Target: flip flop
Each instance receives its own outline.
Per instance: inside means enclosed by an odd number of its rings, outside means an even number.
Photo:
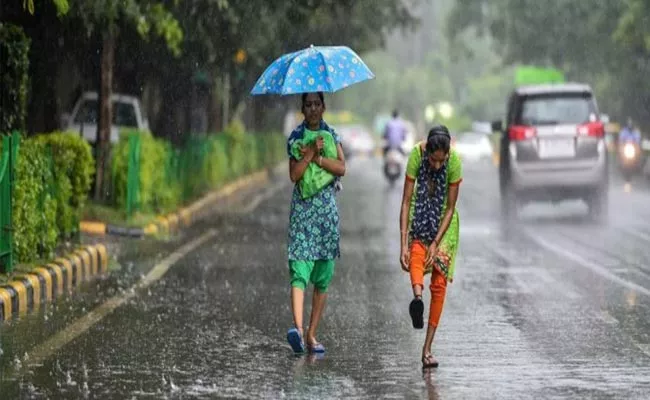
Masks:
[[[307,346],[307,347],[310,353],[315,354],[321,354],[325,353],[325,347],[320,343],[314,343],[316,344],[308,345]]]
[[[297,328],[293,328],[288,331],[287,336],[287,340],[295,354],[305,353],[305,346],[301,336]]]
[[[409,313],[412,320],[413,327],[416,329],[423,329],[424,325],[423,317],[424,309],[424,304],[421,298],[414,298],[410,304],[409,309]]]

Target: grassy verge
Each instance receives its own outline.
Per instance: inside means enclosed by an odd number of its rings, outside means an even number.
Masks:
[[[156,221],[157,214],[147,213],[136,213],[130,218],[128,218],[125,212],[109,206],[91,203],[87,203],[82,211],[82,220],[87,221],[100,221],[109,224],[125,227],[142,227],[154,222]]]

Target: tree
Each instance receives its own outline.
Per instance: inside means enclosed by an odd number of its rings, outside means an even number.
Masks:
[[[610,1],[604,0],[551,0],[541,3],[530,0],[459,0],[449,17],[448,34],[451,39],[469,27],[482,27],[484,33],[494,38],[497,52],[501,55],[505,64],[526,63],[555,66],[564,70],[570,79],[588,82],[595,88],[603,108],[620,117],[630,114],[650,125],[650,118],[646,111],[650,101],[650,85],[644,77],[650,72],[650,39],[650,30],[648,26],[650,11],[647,1],[641,0]]]
[[[183,34],[177,21],[164,6],[161,2],[142,0],[71,0],[72,5],[70,15],[72,19],[71,23],[81,22],[87,36],[99,35],[101,39],[101,73],[98,132],[96,142],[96,158],[97,162],[95,186],[95,200],[101,200],[104,196],[103,190],[104,184],[106,163],[109,157],[112,114],[112,101],[114,57],[121,25],[125,24],[134,26],[144,39],[152,30],[157,35],[163,37],[170,51],[175,55],[179,55]]]
[[[360,52],[382,45],[384,31],[413,24],[415,20],[404,6],[402,1],[394,0],[344,2],[331,0],[268,1],[264,0],[234,1],[212,0],[187,0],[175,4],[167,3],[168,8],[178,20],[185,35],[182,58],[170,60],[160,41],[144,42],[129,41],[129,47],[122,47],[124,56],[135,53],[144,55],[137,62],[137,67],[150,83],[154,82],[160,97],[164,99],[156,126],[156,134],[180,140],[179,135],[188,131],[189,109],[193,107],[193,78],[199,75],[207,78],[200,85],[208,84],[210,97],[210,125],[213,130],[221,129],[227,122],[219,110],[225,102],[232,103],[231,110],[252,114],[251,120],[268,129],[265,124],[276,105],[285,103],[287,99],[250,98],[249,91],[265,67],[274,59],[284,53],[297,50],[311,45],[345,44]],[[247,54],[243,61],[238,62],[234,57],[241,49]]]

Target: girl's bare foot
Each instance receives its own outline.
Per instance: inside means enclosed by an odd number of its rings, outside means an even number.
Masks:
[[[422,357],[422,365],[423,369],[433,368],[437,368],[439,364],[438,362],[430,352],[425,352]]]
[[[317,340],[314,335],[309,335],[309,336],[306,341],[306,346],[309,352],[312,353],[324,353],[325,351],[325,347],[320,343]]]

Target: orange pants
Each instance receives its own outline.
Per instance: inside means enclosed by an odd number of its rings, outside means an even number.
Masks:
[[[445,299],[447,284],[446,277],[434,268],[432,272],[430,288],[431,294],[428,325],[437,328],[443,309]],[[422,243],[418,241],[414,241],[411,246],[410,251],[410,263],[409,261],[411,285],[414,287],[418,285],[424,288],[424,276],[427,247]]]

